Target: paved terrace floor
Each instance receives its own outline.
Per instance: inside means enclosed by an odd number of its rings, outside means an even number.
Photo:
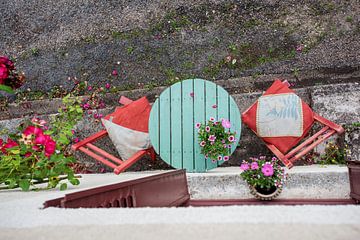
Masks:
[[[107,239],[223,239],[341,239],[360,239],[360,205],[326,206],[245,206],[170,208],[155,208],[123,209],[119,208],[103,209],[63,209],[55,208],[41,209],[43,202],[75,191],[156,174],[165,171],[155,171],[153,172],[134,172],[124,173],[117,176],[113,174],[101,174],[83,175],[80,186],[70,187],[65,191],[54,190],[35,192],[22,192],[18,190],[8,190],[0,192],[0,239],[8,240],[13,239],[94,239],[98,240]],[[189,179],[193,177],[235,175],[239,173],[237,168],[218,168],[209,173],[201,174],[189,174]],[[291,169],[290,174],[309,172],[318,173],[321,168],[315,167],[304,167]],[[343,172],[344,168],[329,167],[322,170],[333,174],[337,172]]]

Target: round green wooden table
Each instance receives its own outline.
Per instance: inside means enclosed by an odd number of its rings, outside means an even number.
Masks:
[[[202,154],[198,141],[198,135],[195,126],[196,122],[205,123],[212,117],[218,120],[222,118],[229,119],[231,123],[231,132],[236,131],[236,142],[230,150],[230,154],[233,153],[240,139],[241,129],[241,119],[239,110],[235,101],[222,87],[217,85],[212,82],[200,79],[189,79],[177,83],[164,90],[152,106],[149,122],[149,131],[151,142],[155,150],[164,161],[175,168],[185,169],[189,172],[203,172],[215,168],[224,161],[213,162]]]

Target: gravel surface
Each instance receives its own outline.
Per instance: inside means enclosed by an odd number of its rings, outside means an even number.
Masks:
[[[298,75],[310,69],[328,72],[351,72],[359,70],[360,63],[359,20],[360,5],[357,0],[343,1],[338,0],[324,1],[292,0],[288,1],[216,0],[183,0],[169,1],[153,0],[149,1],[131,0],[112,1],[74,0],[45,1],[39,0],[18,0],[8,1],[2,0],[0,6],[3,24],[0,25],[0,54],[7,54],[17,57],[20,68],[24,70],[28,80],[23,89],[29,88],[45,91],[56,85],[70,86],[69,82],[64,81],[69,76],[77,76],[92,83],[112,81],[114,85],[124,86],[130,83],[135,87],[148,83],[164,83],[177,77],[182,78],[194,76],[210,79],[225,79],[242,76],[255,76],[261,73],[294,73]],[[221,64],[228,55],[236,58],[237,62],[234,66]],[[121,74],[116,78],[109,76],[115,67]],[[293,54],[294,49],[301,44],[306,50]]]

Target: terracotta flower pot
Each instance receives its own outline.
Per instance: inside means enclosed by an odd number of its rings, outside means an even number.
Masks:
[[[267,201],[269,201],[275,199],[282,191],[282,187],[275,187],[268,189],[263,189],[258,187],[250,186],[249,184],[250,191],[253,196],[254,194],[254,197],[260,200]]]
[[[360,161],[347,161],[347,164],[349,173],[350,191],[350,196],[354,199],[355,199],[357,203],[360,203]]]

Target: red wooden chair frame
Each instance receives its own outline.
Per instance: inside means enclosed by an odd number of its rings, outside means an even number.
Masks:
[[[285,154],[283,153],[277,148],[272,144],[265,143],[268,148],[276,155],[276,157],[280,159],[289,169],[293,167],[293,163],[308,153],[321,143],[323,142],[331,136],[336,133],[340,135],[344,132],[343,127],[332,122],[331,121],[320,116],[317,113],[313,112],[314,116],[314,121],[325,126],[316,133],[308,138],[300,144]],[[283,81],[283,84],[290,86],[290,85],[287,81]]]
[[[150,156],[152,160],[155,160],[156,156],[155,152],[152,147],[148,149],[139,151],[127,160],[122,160],[114,156],[94,145],[93,143],[107,136],[108,134],[106,130],[102,130],[98,132],[73,145],[72,146],[72,150],[76,151],[79,150],[98,161],[114,169],[114,174],[118,174],[124,171],[135,163],[141,158],[146,155]],[[132,100],[122,96],[118,102],[124,105],[131,104]]]

